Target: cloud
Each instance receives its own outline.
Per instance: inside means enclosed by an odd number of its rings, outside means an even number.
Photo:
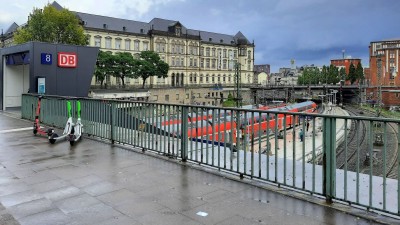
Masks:
[[[174,2],[184,2],[184,0],[120,0],[115,0],[101,1],[100,5],[98,0],[58,0],[57,2],[64,7],[64,6],[72,11],[76,11],[89,13],[99,15],[136,20],[142,18],[146,14],[158,8]]]
[[[346,53],[362,60],[363,65],[368,65],[369,52],[368,47],[370,42],[393,38],[400,38],[398,31],[400,30],[400,15],[397,11],[400,7],[400,0],[385,0],[384,2],[373,0],[301,0],[254,0],[250,3],[246,0],[193,0],[189,1],[179,0],[114,0],[102,1],[100,5],[97,0],[56,0],[59,4],[68,8],[69,10],[101,15],[147,22],[156,17],[180,21],[187,28],[233,35],[240,31],[251,41],[255,40],[255,64],[271,64],[271,71],[276,71],[281,67],[289,67],[291,58],[296,59],[296,65],[308,64],[325,65],[330,64],[330,59],[341,57],[341,50],[346,48]],[[23,0],[15,0],[0,8],[0,27],[6,29],[15,21],[19,24],[25,22],[33,7],[42,7],[47,4],[48,0],[27,1]]]

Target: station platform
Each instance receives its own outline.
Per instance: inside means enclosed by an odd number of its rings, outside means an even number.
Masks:
[[[32,132],[32,122],[26,121],[4,112],[0,113],[0,224],[47,225],[64,224],[68,225],[91,224],[104,225],[113,224],[130,225],[207,224],[230,225],[241,224],[245,225],[256,224],[396,224],[397,220],[353,208],[339,210],[331,205],[325,205],[325,200],[310,196],[302,197],[287,190],[283,191],[277,187],[269,189],[257,185],[257,181],[243,179],[203,167],[163,157],[150,153],[143,153],[133,148],[117,145],[85,137],[82,141],[71,147],[67,141],[50,145],[45,137],[34,136]]]
[[[299,140],[300,129],[304,129],[302,125],[294,127],[295,131],[293,134],[293,129],[288,129],[286,133],[286,159],[302,160],[303,154],[302,149],[304,144],[306,159],[311,159],[312,157],[313,144],[315,143],[316,155],[320,154],[322,150],[322,143],[323,139],[322,130],[322,118],[318,117],[315,120],[315,126],[313,125],[313,120],[309,120],[309,129],[307,130],[305,125],[304,136],[304,143]],[[343,140],[344,135],[345,121],[342,119],[336,119],[336,142],[338,146]],[[348,112],[337,106],[327,106],[321,114],[328,115],[349,116]],[[285,139],[278,139],[278,157],[284,158],[284,143]],[[271,146],[275,146],[275,138],[270,138]],[[349,119],[347,122],[347,127],[350,128],[351,126],[351,122]],[[293,148],[298,149],[293,156]],[[274,155],[276,153],[272,150],[270,155]],[[266,140],[263,144],[264,148],[266,148]],[[294,133],[297,137],[292,137]],[[315,131],[312,128],[315,127]],[[293,139],[295,143],[293,144]]]

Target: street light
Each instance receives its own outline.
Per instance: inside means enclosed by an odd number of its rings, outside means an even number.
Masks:
[[[236,106],[238,109],[241,105],[241,103],[242,99],[240,94],[241,86],[241,64],[236,61],[234,61],[235,76],[236,82]]]
[[[340,81],[340,105],[339,103],[340,107],[344,108],[343,107],[343,81],[344,83],[343,77]]]

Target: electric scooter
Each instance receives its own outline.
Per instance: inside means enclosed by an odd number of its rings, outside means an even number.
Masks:
[[[56,133],[55,133],[54,129],[49,129],[49,136],[48,138],[50,143],[53,144],[58,140],[63,140],[67,138],[67,137],[72,131],[74,125],[72,120],[71,105],[70,101],[67,101],[67,105],[68,119],[67,121],[62,135],[60,136]]]
[[[36,113],[33,128],[33,134],[36,135],[38,134],[44,136],[49,136],[51,131],[51,129],[48,129],[47,131],[42,127],[40,125],[40,120],[39,120],[41,104],[41,99],[43,98],[42,96],[38,96],[38,104],[36,109]]]
[[[78,99],[76,103],[77,109],[77,122],[73,126],[70,133],[67,138],[70,143],[71,146],[73,146],[75,142],[76,142],[82,139],[83,128],[83,124],[81,122],[81,107],[80,102]]]

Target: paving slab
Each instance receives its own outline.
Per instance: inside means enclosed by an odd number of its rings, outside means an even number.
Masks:
[[[5,175],[0,177],[0,224],[49,224],[53,225],[58,224],[76,225],[83,224],[130,224],[134,225],[171,224],[232,224],[380,224],[375,221],[351,215],[333,208],[294,198],[240,181],[229,179],[221,172],[216,171],[212,173],[200,167],[182,163],[174,160],[153,155],[92,139],[85,138],[71,147],[67,141],[50,145],[45,138],[34,136],[30,130],[22,130],[3,132],[0,136],[0,175]],[[33,123],[12,117],[0,112],[0,131],[29,127]],[[395,220],[382,220],[394,223]]]

